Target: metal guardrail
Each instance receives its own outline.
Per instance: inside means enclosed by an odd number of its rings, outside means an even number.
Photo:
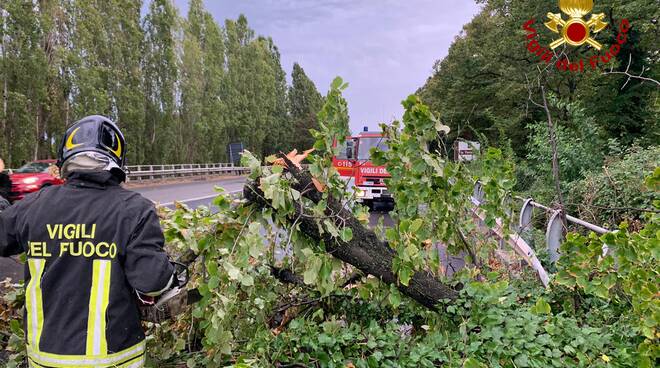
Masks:
[[[519,215],[517,227],[516,231],[520,234],[525,235],[530,231],[534,224],[533,217],[534,208],[540,209],[549,216],[546,227],[545,238],[549,256],[551,262],[555,263],[560,257],[559,249],[564,237],[565,230],[561,217],[561,212],[557,210],[536,202],[531,198],[516,197],[514,198],[523,202]],[[581,226],[600,235],[611,232],[612,231],[602,227],[588,222],[570,215],[566,213],[566,220],[571,223]],[[484,195],[482,186],[480,182],[475,183],[473,198],[479,202],[483,201]],[[606,254],[608,250],[607,246],[603,246],[603,254]]]
[[[129,180],[151,180],[156,179],[214,175],[239,175],[247,173],[250,170],[246,167],[235,166],[231,163],[215,163],[213,164],[185,164],[163,165],[143,165],[127,166]]]
[[[534,208],[540,209],[550,216],[547,225],[545,237],[550,259],[554,264],[560,257],[560,245],[563,240],[565,231],[561,216],[561,212],[555,209],[548,207],[536,202],[531,198],[515,197],[524,202],[520,211],[519,220],[519,231],[524,232],[533,226],[533,212]],[[612,232],[607,229],[580,219],[566,213],[565,217],[568,222],[581,226],[600,235]],[[603,254],[606,254],[608,250],[607,246],[603,246]]]

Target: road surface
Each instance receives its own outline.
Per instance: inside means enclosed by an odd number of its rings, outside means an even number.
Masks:
[[[226,193],[237,193],[242,191],[246,178],[244,177],[232,177],[230,178],[223,178],[206,181],[198,181],[182,183],[156,185],[152,186],[132,188],[135,191],[159,205],[172,208],[175,201],[184,203],[190,207],[195,208],[203,205],[210,206],[213,200],[219,194],[214,188],[219,187],[223,187]]]

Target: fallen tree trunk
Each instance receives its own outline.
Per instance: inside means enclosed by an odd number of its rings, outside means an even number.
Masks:
[[[345,226],[352,229],[353,235],[351,241],[345,242],[338,238],[332,237],[327,231],[321,234],[312,213],[307,211],[301,206],[296,206],[296,215],[288,219],[293,224],[296,220],[304,234],[315,241],[325,243],[327,252],[338,259],[352,265],[366,274],[373,275],[388,284],[394,284],[403,293],[428,308],[435,310],[442,299],[454,300],[458,295],[457,291],[437,279],[431,274],[427,272],[416,272],[410,280],[408,286],[400,284],[396,275],[392,270],[392,265],[395,254],[394,250],[385,242],[379,240],[375,233],[361,224],[358,219],[337,200],[329,197],[325,212],[326,216],[333,220],[338,228]],[[300,192],[305,197],[317,204],[322,198],[323,194],[316,189],[309,172],[297,168],[288,158],[284,157],[287,166],[287,170],[293,177],[292,187]],[[263,193],[260,189],[257,181],[248,181],[244,188],[244,198],[256,205],[262,207],[270,207],[270,203],[265,198]]]

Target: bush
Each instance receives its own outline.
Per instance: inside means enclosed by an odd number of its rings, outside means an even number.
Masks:
[[[626,219],[632,225],[639,227],[638,223],[644,212],[637,209],[653,209],[653,201],[660,199],[660,193],[655,189],[646,187],[644,181],[660,164],[660,146],[646,148],[632,147],[619,157],[613,157],[607,160],[601,171],[588,174],[584,179],[570,183],[566,201],[573,212],[578,214],[580,218],[600,224],[608,224],[614,227]]]

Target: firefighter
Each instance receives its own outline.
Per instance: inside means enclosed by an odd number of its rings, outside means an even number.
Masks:
[[[66,131],[59,150],[57,164],[66,183],[61,186],[53,186],[29,195],[0,214],[0,256],[10,256],[24,252],[28,255],[25,270],[25,329],[29,367],[143,367],[145,359],[145,338],[141,325],[136,292],[149,296],[155,296],[169,289],[174,281],[174,269],[163,249],[164,238],[154,205],[148,200],[119,186],[127,178],[124,170],[126,147],[123,135],[113,122],[102,116],[90,116],[75,123]]]

